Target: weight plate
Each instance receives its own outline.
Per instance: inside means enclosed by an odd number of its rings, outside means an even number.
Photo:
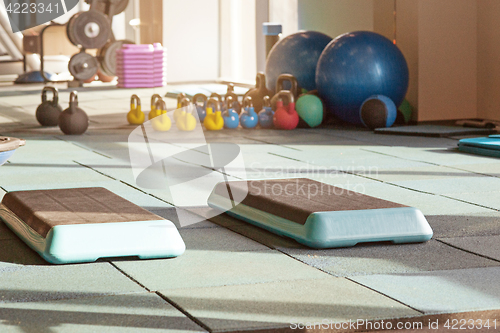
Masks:
[[[98,63],[96,58],[89,54],[84,52],[79,52],[81,53],[74,54],[71,58],[68,65],[68,69],[75,79],[83,81],[91,78],[97,74],[98,68]]]
[[[97,1],[96,1],[94,6],[91,6],[92,9],[95,9],[105,14],[108,14],[108,10],[109,10],[107,6],[111,5],[115,6],[113,8],[113,15],[119,14],[125,10],[128,4],[129,0],[99,0]],[[86,0],[84,1],[88,4],[92,4],[92,0]]]
[[[97,56],[101,69],[103,73],[109,76],[116,76],[116,51],[120,49],[123,44],[134,44],[134,42],[127,40],[119,40],[115,41],[111,41],[106,44],[103,48],[99,49]]]
[[[110,23],[106,15],[94,10],[77,13],[72,17],[68,23],[67,30],[68,37],[74,45],[80,45],[86,49],[94,49],[103,47],[109,39],[111,30]]]

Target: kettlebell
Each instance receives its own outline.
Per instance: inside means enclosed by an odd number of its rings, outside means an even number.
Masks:
[[[78,135],[82,134],[87,130],[89,122],[87,114],[80,108],[78,106],[78,97],[76,91],[72,91],[70,95],[69,107],[62,112],[59,117],[58,124],[61,130],[64,134],[73,135]]]
[[[59,117],[63,109],[58,103],[58,92],[57,88],[49,86],[45,86],[42,90],[41,98],[42,102],[37,108],[36,113],[36,118],[39,123],[43,126],[57,126],[58,124]],[[53,97],[51,101],[47,101],[47,91],[52,91]]]
[[[219,130],[223,128],[224,124],[224,120],[222,117],[220,107],[220,103],[217,99],[212,97],[207,101],[206,116],[204,120],[204,125],[207,130]]]
[[[177,96],[177,107],[173,114],[174,121],[177,122],[177,117],[181,114],[182,102],[183,99],[186,98],[186,94],[184,93],[179,93]]]
[[[178,116],[177,115],[176,126],[179,130],[186,131],[191,131],[195,129],[197,121],[196,122],[196,117],[189,111],[188,110],[191,104],[190,100],[186,97],[181,100],[181,108],[178,110],[181,110]]]
[[[284,88],[284,84],[285,82],[289,82],[291,87],[289,91],[293,94],[294,100],[295,101],[297,100],[299,93],[299,89],[297,80],[293,75],[289,74],[281,74],[280,76],[279,74],[276,84],[276,93],[271,99],[271,106],[274,111],[277,109],[276,104],[278,97],[279,92],[285,90]]]
[[[259,123],[260,127],[265,128],[269,128],[273,127],[273,120],[274,112],[271,107],[270,98],[269,96],[264,96],[263,103],[263,109],[258,113]]]
[[[150,120],[159,115],[160,114],[156,109],[156,101],[163,98],[158,94],[154,94],[151,98],[151,109],[148,115],[148,119]]]
[[[224,111],[222,115],[224,120],[224,128],[229,129],[234,129],[238,127],[239,123],[239,116],[237,112],[233,109],[233,97],[230,95],[226,95],[226,104],[228,108],[226,111]]]
[[[155,109],[158,114],[158,115],[151,119],[151,123],[154,130],[164,132],[170,130],[171,126],[171,121],[168,115],[167,114],[166,105],[162,98],[160,96],[160,98],[156,100]]]
[[[252,102],[256,110],[261,110],[263,106],[263,100],[264,96],[269,95],[267,96],[272,96],[272,92],[266,88],[266,82],[265,73],[259,72],[256,76],[256,86],[247,91],[244,96],[243,100],[248,96],[252,98]]]
[[[289,91],[283,90],[278,93],[277,102],[277,108],[274,114],[273,118],[273,122],[275,127],[281,129],[291,130],[296,128],[299,122],[299,117],[295,109],[295,102],[293,94]],[[285,108],[283,98],[288,98],[288,104]]]
[[[252,97],[248,96],[244,99],[243,103],[243,107],[244,111],[240,116],[240,124],[241,124],[243,128],[248,128],[246,129],[254,128],[257,126],[258,122],[258,116],[254,110],[254,107],[252,101]]]
[[[193,96],[193,104],[195,105],[198,115],[200,122],[203,122],[205,118],[206,114],[206,108],[207,100],[207,96],[201,93],[198,93]],[[203,102],[203,105],[199,105],[197,102],[200,98]]]
[[[227,92],[225,96],[225,101],[226,107],[221,108],[224,110],[227,106],[227,97],[229,97],[229,95],[232,99],[232,103],[231,108],[239,114],[241,113],[241,105],[238,100],[238,94],[237,96],[234,92],[234,85],[235,84],[231,83],[227,85]]]
[[[140,99],[137,95],[133,94],[131,97],[130,106],[130,110],[127,115],[127,120],[129,124],[135,125],[139,125],[144,123],[145,119],[145,115],[141,110],[141,103]]]

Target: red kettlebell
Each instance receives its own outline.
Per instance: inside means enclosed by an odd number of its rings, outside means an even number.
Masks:
[[[274,114],[273,119],[274,126],[279,129],[291,130],[296,128],[299,122],[299,116],[295,109],[295,102],[293,94],[287,90],[282,90],[277,94],[278,96],[277,103],[276,101],[277,108]],[[288,100],[288,105],[284,106],[283,98],[286,97]]]
[[[287,73],[279,75],[276,84],[276,93],[271,99],[271,106],[274,111],[276,111],[276,101],[278,100],[279,96],[279,92],[285,90],[284,87],[284,83],[288,81],[291,87],[289,90],[292,94],[294,98],[296,101],[299,95],[299,88],[297,79],[291,74],[285,74]]]

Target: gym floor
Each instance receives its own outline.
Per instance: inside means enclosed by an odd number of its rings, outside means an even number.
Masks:
[[[442,330],[471,327],[493,332],[500,328],[500,159],[464,154],[457,150],[458,137],[435,138],[376,134],[361,128],[332,127],[289,131],[267,130],[227,130],[205,133],[209,142],[232,142],[240,145],[249,178],[306,177],[380,198],[420,208],[435,232],[432,241],[416,244],[361,244],[351,248],[323,250],[308,249],[292,241],[224,216],[179,228],[188,250],[179,258],[156,260],[110,259],[88,264],[52,265],[45,262],[0,222],[0,332],[114,332],[279,330],[296,332],[302,329],[318,330],[361,331],[378,328],[411,328],[407,332],[421,332],[438,327]],[[0,134],[28,140],[0,170],[0,199],[7,191],[101,186],[161,216],[170,217],[174,209],[163,191],[140,188],[135,183],[130,166],[127,139],[134,127],[126,123],[130,94],[137,93],[147,106],[152,93],[164,94],[171,88],[137,89],[96,88],[79,90],[79,106],[88,113],[91,123],[88,131],[82,136],[65,136],[56,128],[40,128],[34,115],[40,100],[41,85],[0,87]],[[185,188],[185,194],[193,206],[204,206],[192,188]],[[66,108],[70,92],[64,88],[60,92],[60,103]],[[168,108],[175,108],[176,100],[166,99]]]

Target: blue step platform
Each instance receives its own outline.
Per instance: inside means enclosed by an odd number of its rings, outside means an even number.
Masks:
[[[494,157],[500,157],[500,135],[496,134],[497,135],[491,135],[487,137],[473,138],[463,139],[459,141],[458,146],[459,150],[464,152]]]

